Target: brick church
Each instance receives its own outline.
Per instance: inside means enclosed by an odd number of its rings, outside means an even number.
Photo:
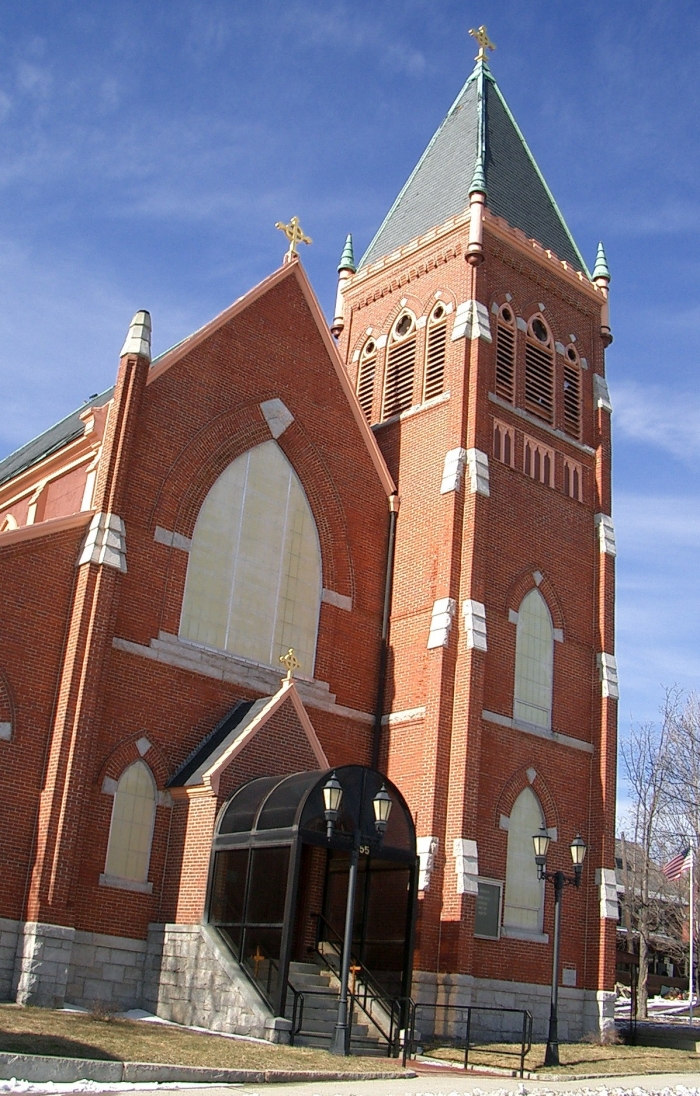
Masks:
[[[137,312],[120,353],[115,385],[0,462],[0,845],[0,996],[25,1004],[142,1007],[179,1022],[282,1039],[293,1037],[299,994],[336,986],[352,840],[362,840],[353,940],[355,984],[373,988],[379,1033],[391,1000],[530,1008],[541,1033],[548,1012],[553,923],[552,889],[537,877],[531,836],[544,828],[550,837],[548,868],[571,870],[570,843],[579,832],[587,844],[582,886],[564,896],[560,980],[561,1037],[598,1029],[612,1014],[617,899],[614,870],[617,677],[614,653],[614,532],[610,514],[610,404],[605,375],[610,277],[602,244],[591,275],[489,68],[483,46],[473,71],[359,262],[349,236],[339,266],[337,305],[329,328],[292,242],[282,266],[198,331],[152,361],[150,313]],[[375,833],[371,807],[383,784],[393,804],[385,834]],[[334,773],[344,792],[335,822],[329,822],[323,791]]]

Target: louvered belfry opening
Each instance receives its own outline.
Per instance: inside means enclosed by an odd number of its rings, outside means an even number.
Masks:
[[[528,330],[525,353],[525,404],[527,409],[548,423],[553,423],[554,401],[554,367],[551,336],[544,322],[539,315],[531,320]]]
[[[564,367],[563,403],[564,413],[564,427],[567,432],[576,438],[580,438],[581,432],[581,379],[578,354],[573,346],[569,346],[566,351],[566,361]]]
[[[376,342],[371,338],[365,345],[361,353],[357,382],[357,393],[358,401],[368,423],[371,423],[373,407],[374,387],[376,374],[377,352]]]
[[[447,314],[444,305],[438,304],[434,309],[428,321],[424,386],[423,400],[428,400],[441,394],[444,389],[445,366],[446,356]]]
[[[496,380],[495,389],[498,396],[512,405],[515,401],[515,366],[516,340],[515,321],[512,309],[507,305],[503,305],[499,311],[497,323],[496,362]]]
[[[409,313],[404,313],[398,320],[393,329],[387,359],[384,393],[383,420],[396,415],[412,406],[416,355],[416,330],[414,317]]]

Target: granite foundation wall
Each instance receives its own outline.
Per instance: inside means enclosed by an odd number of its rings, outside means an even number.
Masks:
[[[150,926],[144,971],[143,1007],[163,1018],[182,1024],[198,1026],[212,1030],[251,1035],[276,1041],[283,1038],[289,1023],[273,1017],[249,982],[239,965],[219,940],[215,930],[203,925],[156,924]]]
[[[73,943],[66,993],[66,1001],[89,1008],[98,1003],[121,1011],[142,1006],[144,965],[147,946],[146,941],[95,933],[76,931]]]
[[[0,1000],[7,1001],[13,999],[13,983],[18,940],[22,926],[21,922],[0,917]]]
[[[442,1034],[450,1038],[463,1037],[467,1014],[455,1010],[455,1006],[476,1006],[486,1009],[527,1009],[533,1015],[533,1037],[540,1039],[547,1037],[550,1007],[550,986],[502,980],[476,978],[468,975],[415,972],[413,986],[413,997],[417,1004],[417,1028],[423,1039]],[[576,1041],[591,1032],[599,1033],[614,1022],[615,993],[585,990],[560,986],[558,1000],[558,1027],[560,1041]],[[518,1038],[522,1027],[522,1017],[503,1012],[472,1013],[472,1030],[475,1036],[507,1040]]]
[[[38,922],[25,922],[19,925],[13,977],[13,994],[18,1004],[54,1008],[59,1008],[64,1005],[75,929],[68,927]]]

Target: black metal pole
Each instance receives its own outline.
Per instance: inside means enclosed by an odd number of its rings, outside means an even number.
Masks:
[[[558,1017],[557,1013],[558,1003],[558,988],[559,966],[561,911],[562,897],[565,880],[563,872],[557,871],[551,878],[554,885],[555,904],[554,909],[553,971],[552,978],[549,1029],[544,1066],[559,1065]]]
[[[355,898],[358,872],[359,850],[359,835],[356,834],[353,848],[351,854],[348,880],[345,925],[340,975],[340,991],[337,1020],[334,1030],[330,1048],[331,1054],[346,1056],[349,1052],[348,998],[349,971],[351,960]]]

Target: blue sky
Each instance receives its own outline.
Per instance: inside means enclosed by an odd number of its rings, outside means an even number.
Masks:
[[[497,46],[491,67],[590,265],[598,239],[604,239],[613,275],[611,303],[615,341],[607,356],[615,413],[615,516],[618,539],[618,650],[621,684],[620,727],[655,716],[664,684],[700,688],[700,376],[700,251],[700,133],[700,14],[696,3],[672,0],[664,3],[460,0],[229,0],[25,1],[0,8],[0,457],[112,382],[126,325],[137,307],[151,309],[157,353],[205,322],[279,264],[284,242],[273,223],[296,212],[315,242],[302,256],[327,313],[332,309],[337,261],[347,230],[361,253],[472,67],[474,47],[467,28],[485,22]]]

